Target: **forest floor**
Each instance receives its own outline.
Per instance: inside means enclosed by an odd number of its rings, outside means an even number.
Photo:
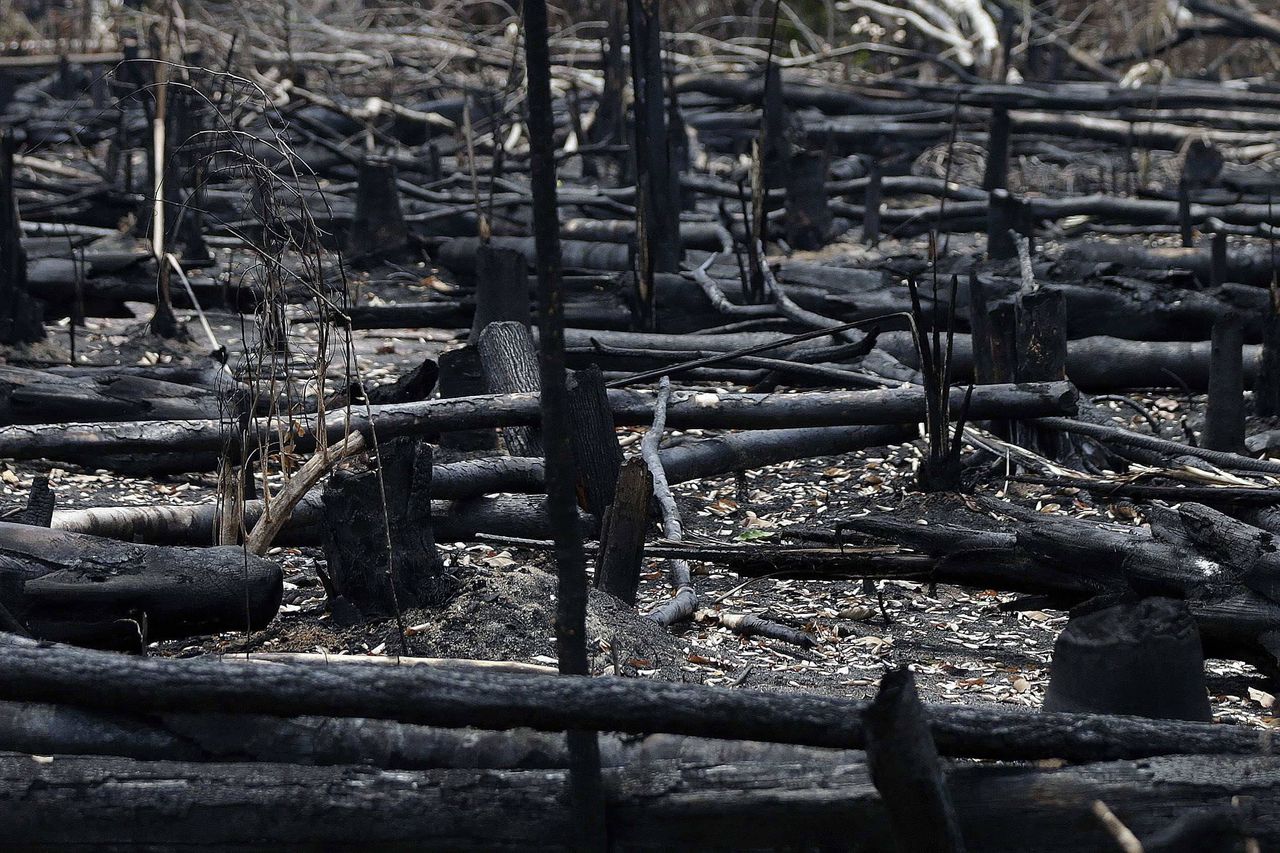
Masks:
[[[1039,707],[1048,683],[1053,644],[1068,615],[1054,610],[1003,610],[1017,595],[921,582],[879,581],[876,595],[857,577],[817,580],[767,576],[748,580],[696,561],[693,574],[703,610],[754,614],[806,631],[818,642],[811,650],[767,639],[741,637],[708,618],[663,629],[603,593],[592,592],[588,613],[588,638],[595,672],[750,689],[811,691],[865,699],[873,695],[883,672],[909,663],[926,700]],[[438,543],[447,569],[459,579],[457,594],[441,609],[404,612],[404,647],[395,619],[348,628],[333,624],[316,570],[324,558],[319,548],[274,548],[270,555],[285,566],[285,596],[279,617],[263,632],[202,637],[153,646],[153,654],[184,656],[264,651],[316,652],[339,655],[408,655],[517,661],[554,666],[555,569],[547,553],[497,544]],[[912,474],[921,452],[908,444],[760,468],[744,475],[702,480],[675,487],[688,531],[724,540],[768,538],[797,525],[832,524],[842,518],[871,511],[890,512],[916,500]],[[139,479],[62,464],[9,462],[0,467],[0,511],[21,504],[34,473],[49,473],[60,509],[110,505],[183,504],[213,501],[217,479],[212,472]],[[103,363],[156,363],[204,354],[204,340],[175,346],[142,334],[139,320],[91,320],[77,337],[77,359]],[[1206,666],[1215,719],[1265,726],[1280,725],[1272,707],[1274,686],[1253,667],[1236,661],[1210,660]],[[453,332],[353,332],[356,358],[367,381],[383,382],[444,348]],[[1143,520],[1134,506],[1038,486],[1000,481],[979,484],[976,491],[996,494],[1039,511],[1137,524]],[[1158,419],[1198,423],[1204,399],[1152,389],[1130,395]],[[642,614],[670,594],[660,561],[648,560],[641,579],[638,612]],[[363,298],[395,301],[441,285],[424,267],[417,282],[380,287]],[[213,331],[234,353],[242,331],[239,316],[210,315]],[[55,360],[70,355],[66,339],[55,336],[25,357]],[[667,443],[711,433],[672,431]],[[638,452],[638,443],[623,432],[628,454]]]

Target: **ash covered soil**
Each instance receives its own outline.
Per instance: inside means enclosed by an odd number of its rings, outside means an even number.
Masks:
[[[908,663],[926,700],[956,703],[998,703],[1038,708],[1048,683],[1054,640],[1068,618],[1062,610],[1001,610],[1018,595],[927,582],[879,581],[870,589],[857,575],[802,580],[783,576],[741,577],[710,564],[691,561],[704,618],[665,629],[640,616],[671,594],[661,560],[647,560],[636,611],[593,589],[588,608],[588,640],[594,673],[764,690],[815,692],[869,699],[884,671]],[[222,634],[154,645],[152,654],[182,657],[255,651],[471,658],[554,665],[555,576],[553,563],[544,551],[482,543],[439,543],[445,565],[458,581],[456,595],[440,608],[406,611],[401,618],[345,628],[331,619],[317,569],[325,563],[319,548],[274,548],[268,555],[285,567],[285,594],[279,617],[262,632]],[[740,541],[778,541],[789,527],[829,527],[845,516],[909,509],[923,497],[914,491],[913,470],[922,455],[916,443],[783,464],[675,486],[688,535]],[[211,473],[135,478],[63,464],[0,462],[0,512],[21,505],[34,474],[48,473],[60,509],[114,505],[187,504],[213,501],[217,477]],[[90,320],[77,339],[77,360],[105,364],[169,363],[201,357],[208,349],[199,341],[176,345],[141,334],[140,320]],[[354,353],[365,380],[385,383],[466,335],[464,331],[353,332]],[[1250,665],[1235,661],[1209,660],[1206,667],[1214,714],[1220,720],[1274,727],[1273,684]],[[1087,493],[997,480],[978,484],[975,491],[1005,498],[1038,511],[1133,524],[1144,523],[1140,510],[1127,502],[1091,498]],[[1199,428],[1205,400],[1176,390],[1151,389],[1127,395],[1160,423]],[[737,634],[715,622],[720,612],[757,615],[806,632],[817,642],[812,648]],[[449,288],[422,267],[401,284],[366,290],[362,300],[420,299]],[[210,315],[212,330],[233,352],[250,333],[236,315]],[[65,326],[37,350],[14,354],[14,363],[67,359]],[[1147,423],[1133,408],[1110,403],[1118,422],[1146,431]],[[638,452],[639,427],[619,432],[628,456]],[[668,431],[664,443],[696,439],[712,431]],[[315,331],[299,324],[290,331],[305,344]]]

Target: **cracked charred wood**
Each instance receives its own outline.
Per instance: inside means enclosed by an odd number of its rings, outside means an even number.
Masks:
[[[1212,333],[1207,405],[1205,418],[1204,445],[1211,450],[1238,453],[1244,450],[1245,429],[1244,381],[1242,356],[1243,338],[1242,324],[1235,317],[1227,317],[1215,324]]]
[[[603,519],[607,508],[614,498],[623,457],[604,380],[599,368],[594,365],[584,369],[569,372],[566,381],[571,424],[570,441],[573,456],[574,476],[579,506],[594,517]]]
[[[481,333],[477,345],[483,370],[486,390],[491,394],[507,394],[523,392],[538,392],[541,386],[538,351],[527,324],[511,321],[503,321],[488,325]],[[505,427],[502,432],[504,446],[511,455],[537,457],[544,453],[539,431],[530,426]]]
[[[18,524],[0,523],[0,598],[7,609],[33,636],[84,645],[138,651],[150,642],[216,632],[261,629],[275,617],[282,594],[282,573],[278,565],[243,553],[239,548],[182,548],[139,545]]]
[[[837,426],[917,423],[924,417],[924,389],[910,388],[765,394],[682,391],[673,393],[668,423],[675,428],[784,429],[799,426]],[[221,453],[228,438],[226,426],[218,421],[187,421],[126,422],[102,426],[78,424],[23,425],[0,428],[0,458],[86,460],[102,464],[127,455],[142,463],[149,453]],[[466,429],[535,425],[538,421],[538,395],[527,393],[438,399],[369,408],[380,439]],[[982,386],[974,390],[969,410],[970,418],[1007,417],[1021,419],[1075,413],[1078,394],[1069,382]],[[609,398],[617,425],[643,424],[651,420],[653,393],[612,389]],[[327,425],[332,441],[340,440],[349,428],[366,433],[371,429],[368,412],[333,412]],[[954,388],[953,405],[959,406],[964,392]],[[306,451],[308,437],[297,437],[297,449]]]
[[[81,756],[45,763],[25,754],[0,757],[0,809],[13,843],[33,850],[77,844],[127,847],[189,845],[223,849],[272,846],[399,846],[406,837],[432,848],[487,848],[499,844],[533,850],[570,850],[579,828],[563,797],[568,775],[562,769],[385,771],[355,766],[315,768],[284,764],[200,764],[172,761],[151,763]],[[971,849],[1007,853],[1036,849],[1049,853],[1114,848],[1115,840],[1093,814],[1092,803],[1102,799],[1151,850],[1230,850],[1252,838],[1266,850],[1279,840],[1273,759],[1180,757],[1056,768],[958,765],[945,770],[961,833]],[[871,781],[866,759],[856,752],[825,761],[730,755],[721,760],[641,755],[625,766],[612,766],[604,772],[604,815],[611,842],[627,849],[851,848],[849,826],[858,827],[854,850],[889,850],[895,842],[886,810]],[[1174,823],[1184,834],[1195,822],[1193,847],[1159,847]],[[170,795],[156,797],[157,785]]]
[[[56,502],[56,498],[49,485],[49,476],[41,474],[34,477],[27,499],[27,503],[22,509],[10,511],[0,514],[0,521],[15,524],[22,524],[50,529]]]
[[[595,586],[634,608],[644,555],[644,542],[648,527],[650,505],[653,494],[653,478],[646,464],[641,459],[632,459],[622,466],[612,500],[601,517],[600,545],[595,564]]]
[[[1068,341],[1067,334],[1066,300],[1063,292],[1043,288],[1035,291],[1019,294],[1015,303],[1014,342],[1014,379],[1019,382],[1058,381],[1066,378]],[[1034,429],[1034,425],[1018,424],[1018,443],[1030,447],[1051,458],[1058,458],[1064,454],[1057,435]],[[999,322],[993,321],[991,326],[997,326]]]
[[[206,387],[166,381],[102,369],[93,374],[71,375],[0,365],[0,424],[7,425],[76,420],[91,421],[135,421],[177,419],[181,420],[215,418],[225,413],[234,414],[238,404],[234,393],[224,396]],[[232,384],[228,376],[225,387]]]
[[[365,619],[393,616],[408,608],[437,605],[444,601],[451,588],[435,545],[431,515],[432,452],[429,444],[411,437],[380,442],[375,469],[356,473],[340,469],[335,471],[323,490],[323,539],[327,568],[337,599],[330,604],[339,617],[356,615]]]
[[[634,679],[455,671],[432,667],[377,667],[300,664],[288,666],[231,666],[211,660],[135,658],[0,634],[0,683],[6,700],[62,704],[94,710],[142,713],[225,711],[230,706],[245,714],[358,717],[455,728],[564,730],[572,728],[646,734],[661,733],[854,749],[866,745],[860,716],[867,703],[840,697],[746,691]],[[931,733],[942,755],[1024,761],[1050,757],[1071,761],[1109,761],[1165,755],[1267,756],[1275,751],[1267,733],[1242,727],[1122,717],[1029,712],[997,707],[931,705],[926,708]]]

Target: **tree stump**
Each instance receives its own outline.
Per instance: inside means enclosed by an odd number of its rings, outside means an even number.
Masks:
[[[445,573],[435,545],[431,520],[430,488],[432,456],[429,443],[406,437],[383,443],[379,450],[379,468],[360,472],[336,471],[323,491],[324,519],[324,549],[334,593],[341,600],[334,602],[336,612],[351,619],[350,606],[364,619],[394,615],[406,609],[441,604],[452,591],[452,581]]]
[[[1119,714],[1160,719],[1211,721],[1204,674],[1200,636],[1184,601],[1166,598],[1149,598],[1137,602],[1112,604],[1072,618],[1055,643],[1051,679],[1043,710],[1079,713]]]

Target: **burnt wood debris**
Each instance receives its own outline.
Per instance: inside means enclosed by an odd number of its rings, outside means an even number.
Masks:
[[[1280,843],[1280,204],[1280,5],[1239,0],[1092,5],[1066,0],[596,1],[575,4],[131,2],[21,0],[0,18],[0,822],[5,848],[1019,851],[1262,851]]]

